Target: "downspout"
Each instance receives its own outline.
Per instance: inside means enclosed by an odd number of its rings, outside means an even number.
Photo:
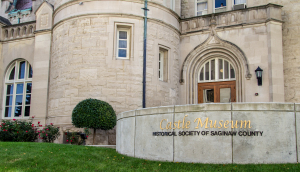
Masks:
[[[146,108],[146,49],[147,43],[146,45],[147,39],[147,11],[150,9],[147,9],[147,0],[145,0],[144,3],[144,8],[142,8],[144,11],[144,40],[143,57],[143,98],[142,102],[143,108]]]

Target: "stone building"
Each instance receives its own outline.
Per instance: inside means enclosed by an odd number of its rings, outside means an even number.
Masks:
[[[43,124],[53,123],[61,127],[61,131],[76,130],[72,125],[71,118],[72,110],[78,102],[87,98],[101,99],[111,104],[117,113],[142,108],[143,54],[144,13],[144,0],[47,0],[0,0],[0,92],[2,96],[0,100],[0,119],[24,119],[35,115],[35,122],[39,121]],[[300,53],[300,20],[300,0],[148,0],[148,18],[146,84],[146,106],[150,107],[171,105],[219,102],[300,102],[300,88],[298,83],[300,78],[300,61],[297,57]],[[97,136],[98,144],[115,144],[115,129],[107,132],[101,131]],[[262,70],[262,85],[258,86],[255,71],[259,66]],[[63,142],[63,136],[57,142]]]

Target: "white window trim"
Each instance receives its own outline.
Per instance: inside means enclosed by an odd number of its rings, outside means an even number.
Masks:
[[[124,28],[117,28],[117,42],[116,51],[117,49],[116,53],[116,57],[119,59],[129,59],[130,43],[129,45],[130,41],[130,29]],[[127,34],[127,48],[119,48],[119,32],[121,31],[126,32]],[[119,57],[119,49],[126,49],[126,57]]]
[[[167,45],[167,43],[160,44],[159,42],[157,52],[158,55],[157,60],[157,74],[158,80],[164,82],[168,83],[170,78],[169,68],[170,64],[169,64],[171,56],[171,48],[164,45]],[[162,77],[159,76],[159,54],[161,54],[162,52],[163,56],[161,56],[162,64],[161,62],[162,69],[161,73]]]
[[[114,37],[113,46],[114,44],[113,53],[113,58],[117,60],[129,60],[134,57],[133,56],[134,46],[133,47],[134,39],[133,33],[134,31],[134,25],[135,24],[131,23],[115,22],[114,25]],[[126,30],[128,35],[127,36],[128,41],[127,42],[127,47],[126,58],[122,57],[118,57],[118,42],[119,30]]]
[[[205,2],[207,3],[207,9],[208,7],[208,0],[195,0],[195,16],[198,16],[198,10],[198,9],[197,7],[198,3]],[[204,14],[200,15],[199,16],[205,15],[208,13],[208,9],[203,10],[201,11],[205,13]]]
[[[227,3],[226,3],[226,6],[223,6],[223,7],[218,7],[218,8],[215,8],[215,2],[216,0],[213,0],[213,13],[217,13],[215,12],[216,9],[222,9],[222,8],[225,8],[225,12],[227,7]],[[234,1],[234,0],[233,1]],[[226,1],[227,2],[227,1]]]
[[[2,107],[3,107],[2,119],[27,119],[31,116],[25,117],[25,113],[26,97],[26,91],[27,83],[32,83],[32,78],[28,78],[28,73],[30,64],[28,61],[24,60],[15,60],[10,66],[6,72],[5,79],[3,99],[3,103]],[[16,93],[17,87],[16,85],[20,83],[23,83],[22,109],[21,117],[15,117],[14,115],[15,109]],[[8,85],[9,85],[12,84],[13,86],[13,97],[12,106],[11,117],[5,117],[6,106],[7,86]],[[25,61],[25,68],[24,79],[18,79],[19,71],[19,63]],[[11,71],[15,66],[15,69],[14,80],[9,80],[9,78]],[[31,97],[32,95],[32,89],[31,91]],[[31,107],[31,101],[29,106]]]
[[[159,53],[159,64],[158,68],[159,78],[160,81],[164,81],[164,76],[163,78],[164,74],[164,52],[160,50]]]
[[[234,67],[234,64],[233,66],[231,62],[226,59],[222,58],[215,58],[205,61],[198,72],[198,83],[216,82],[227,81],[231,81],[236,80],[236,71]],[[227,61],[228,63],[228,79],[225,79],[225,72],[223,72],[223,79],[219,79],[219,59],[222,59],[223,61],[223,71],[224,69],[224,65],[225,65],[224,61]],[[211,65],[211,60],[215,60],[215,79],[213,80],[211,80]],[[209,63],[209,80],[205,80],[205,65],[208,61]],[[232,66],[235,74],[235,78],[231,78],[231,75],[230,66]],[[203,70],[204,68],[203,73],[203,81],[200,80],[200,76],[202,68]]]

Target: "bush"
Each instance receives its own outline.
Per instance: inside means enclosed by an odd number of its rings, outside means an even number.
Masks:
[[[39,138],[42,139],[43,142],[48,142],[53,143],[53,141],[57,139],[60,136],[59,127],[54,127],[52,122],[50,125],[46,125],[42,130],[38,131],[39,133]]]
[[[84,131],[84,133],[74,132],[69,132],[65,133],[67,137],[67,138],[66,142],[74,145],[81,145],[85,144],[85,139],[87,139],[90,133],[88,128],[85,128]],[[85,134],[86,138],[83,139],[81,136],[81,134]]]
[[[41,130],[38,130],[37,126],[35,126],[32,122],[32,121],[34,117],[31,117],[33,118],[28,120],[30,121],[20,121],[15,119],[11,120],[2,120],[0,127],[0,141],[21,142],[33,142],[37,140],[38,136],[42,139],[43,139],[43,142],[52,142],[56,139],[57,139],[60,134],[59,131],[59,127],[54,127],[52,123]],[[42,124],[41,126],[39,121],[38,123],[38,127],[42,127]]]
[[[75,127],[81,128],[85,128],[85,127],[94,129],[94,135],[93,139],[95,138],[96,129],[109,130],[113,128],[116,124],[116,117],[115,112],[112,107],[111,105],[106,102],[100,100],[94,99],[87,99],[78,103],[74,109],[73,108],[72,117],[72,122]],[[94,144],[94,140],[93,141],[93,145]]]
[[[34,142],[37,138],[38,134],[36,126],[35,127],[33,123],[32,125],[32,120],[29,120],[29,122],[25,121],[20,121],[13,119],[13,121],[7,120],[3,120],[0,126],[0,141],[20,142]]]

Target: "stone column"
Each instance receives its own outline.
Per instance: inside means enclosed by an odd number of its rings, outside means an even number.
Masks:
[[[41,123],[45,124],[45,120],[47,115],[47,108],[48,88],[49,68],[51,37],[51,31],[47,31],[45,32],[40,32],[36,33],[35,40],[35,44],[33,66],[32,92],[31,107],[31,116],[35,116],[36,119],[41,121]]]
[[[208,14],[209,14],[213,13],[214,9],[214,2],[213,1],[215,0],[208,0],[208,5],[207,9],[208,7],[207,11],[208,9]]]
[[[233,0],[226,0],[226,11],[231,11],[234,3]]]
[[[52,35],[51,31],[52,27],[52,21],[53,7],[45,1],[36,12],[36,17],[37,21],[36,23],[35,42],[33,66],[32,92],[31,115],[36,117],[36,119],[40,120],[43,126],[46,122],[48,102],[48,93],[49,73],[49,69],[51,49],[51,41]]]
[[[267,23],[268,43],[268,56],[269,76],[269,101],[272,102],[283,102],[285,101],[284,96],[284,82],[283,63],[283,59],[282,38],[282,24],[278,22],[275,22],[271,21]]]

